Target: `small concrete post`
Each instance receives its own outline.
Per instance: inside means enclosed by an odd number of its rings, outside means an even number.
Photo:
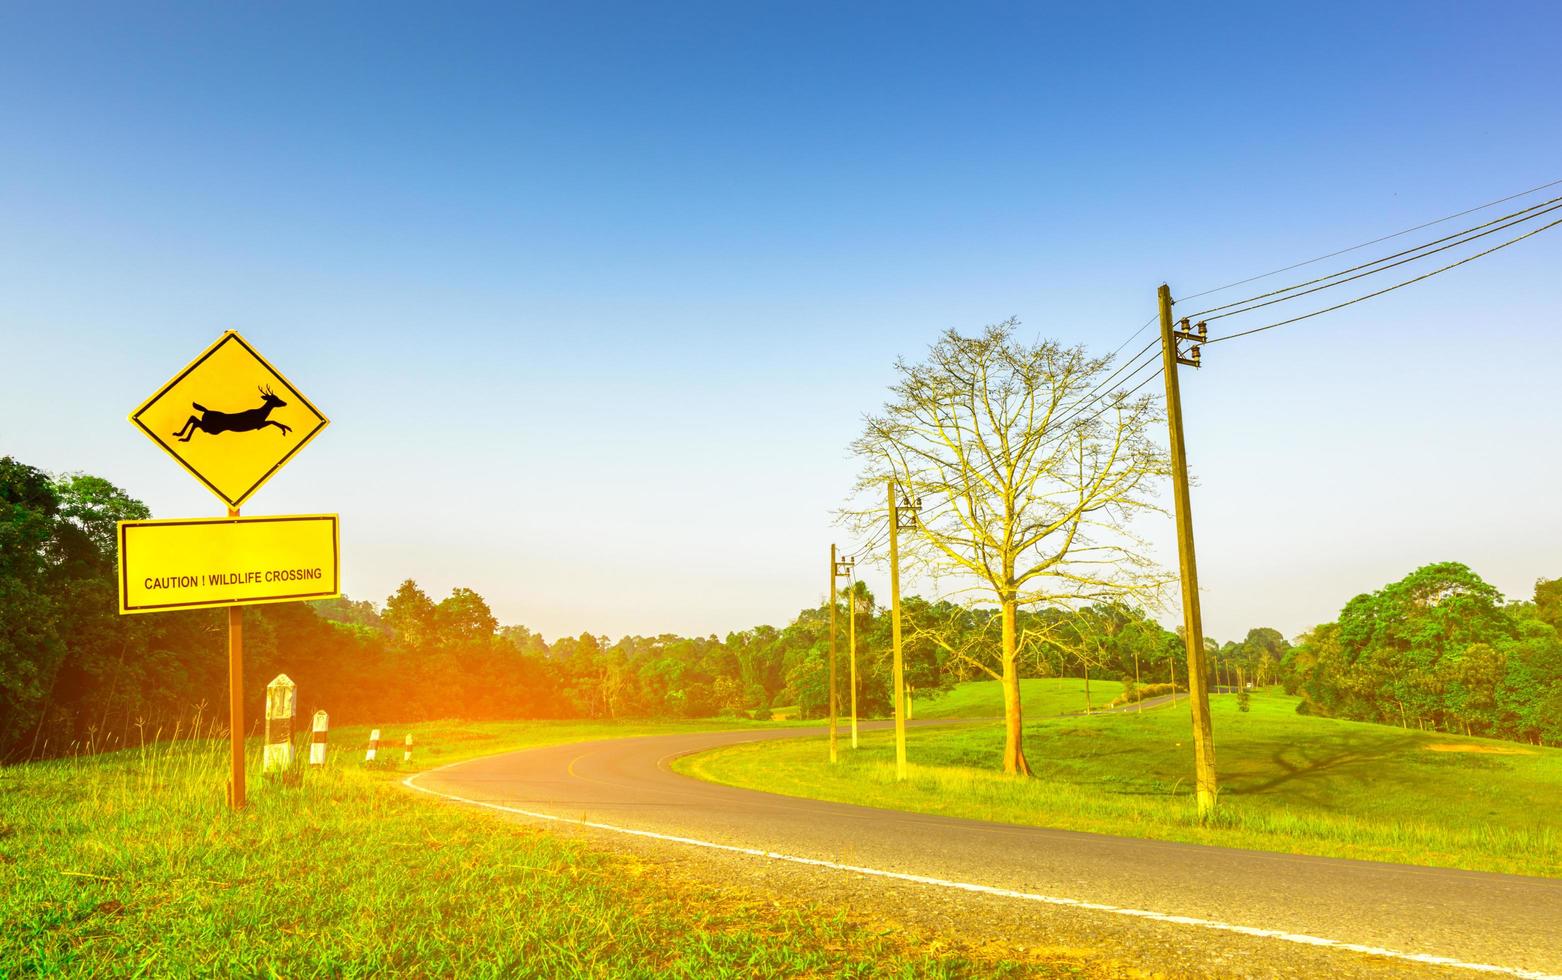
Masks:
[[[313,716],[309,763],[311,767],[322,767],[325,762],[328,728],[328,714],[323,710],[317,710]]]
[[[370,734],[368,747],[365,758],[366,762],[375,762],[380,739],[380,730],[376,728],[372,730]]]
[[[403,763],[410,763],[412,759],[413,735],[409,732],[405,737]]]
[[[266,687],[266,739],[263,758],[263,772],[289,769],[293,761],[292,728],[296,707],[296,685],[284,674],[279,674]]]

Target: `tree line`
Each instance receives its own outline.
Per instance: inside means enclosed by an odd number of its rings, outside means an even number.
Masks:
[[[1302,695],[1304,708],[1315,713],[1422,729],[1548,744],[1562,744],[1562,578],[1537,582],[1531,602],[1511,602],[1462,563],[1438,563],[1424,566],[1399,581],[1350,600],[1336,620],[1314,627],[1286,656],[1280,673],[1287,690]]]
[[[246,612],[247,717],[259,720],[265,680],[284,671],[298,683],[301,712],[325,708],[336,724],[404,722],[435,719],[590,718],[823,717],[828,709],[829,604],[801,609],[790,622],[705,637],[576,635],[548,641],[525,627],[501,625],[482,595],[460,587],[438,601],[409,579],[381,604],[347,599],[250,607]],[[219,724],[226,716],[225,615],[220,609],[118,616],[116,596],[115,522],[150,516],[144,504],[103,478],[82,474],[53,476],[8,457],[0,460],[0,760],[122,744],[187,731],[196,712]],[[1348,604],[1337,621],[1312,629],[1294,648],[1276,629],[1258,628],[1232,643],[1209,641],[1211,684],[1217,691],[1278,682],[1302,697],[1305,711],[1351,718],[1549,743],[1562,742],[1562,580],[1540,583],[1533,602],[1511,603],[1462,565],[1436,565]],[[1071,609],[1017,608],[1012,619],[1017,674],[1120,680],[1128,697],[1187,686],[1182,640],[1143,610],[1120,600]],[[969,679],[1002,679],[1006,658],[1003,610],[908,595],[902,603],[907,687],[925,697]],[[841,703],[846,704],[847,615],[855,606],[860,714],[867,717],[890,715],[890,616],[864,583],[837,602]]]
[[[725,637],[629,636],[616,639],[585,633],[548,642],[524,626],[501,626],[483,596],[463,587],[436,601],[409,579],[380,605],[349,599],[256,606],[246,610],[247,717],[259,720],[265,680],[284,671],[299,685],[302,712],[324,707],[337,724],[463,718],[769,717],[776,711],[817,719],[828,711],[829,603],[800,610],[788,624],[730,632]],[[116,522],[150,517],[147,506],[107,480],[82,473],[54,476],[9,457],[0,460],[0,759],[52,754],[82,746],[122,744],[187,730],[196,712],[219,723],[226,712],[225,613],[218,609],[120,616],[116,598]],[[1026,672],[1162,683],[1176,681],[1178,640],[1139,610],[1119,604],[1066,615],[1056,611],[1020,611],[1018,622],[1028,637],[1051,636],[1026,647]],[[907,686],[925,695],[992,672],[1001,662],[1000,613],[911,596],[903,601]],[[837,599],[838,647],[844,689],[847,617],[855,606],[860,710],[865,717],[890,714],[890,617],[860,581]],[[1072,622],[1068,643],[1058,625]]]

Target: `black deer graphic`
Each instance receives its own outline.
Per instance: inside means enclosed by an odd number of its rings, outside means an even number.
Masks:
[[[271,392],[269,387],[258,389],[263,399],[260,407],[236,413],[228,413],[210,410],[196,402],[191,405],[202,414],[198,417],[192,415],[181,429],[174,434],[182,442],[188,442],[197,430],[214,435],[226,432],[242,432],[253,431],[269,426],[276,426],[285,435],[291,431],[291,427],[267,417],[273,409],[286,406],[285,402]]]

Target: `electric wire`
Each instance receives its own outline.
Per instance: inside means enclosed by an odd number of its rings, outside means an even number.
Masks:
[[[1335,305],[1259,327],[1249,329],[1211,339],[1203,342],[1204,346],[1263,332],[1311,318],[1361,302],[1427,279],[1493,253],[1562,224],[1562,218],[1557,220],[1480,252],[1421,275]]]
[[[854,551],[844,556],[844,558],[854,560],[868,554],[882,541],[885,536],[886,528],[878,532],[867,542],[861,545]]]
[[[1157,340],[1152,339],[1114,372],[1088,392],[1074,405],[1067,409],[1064,419],[1054,423],[1054,427],[1080,414],[1093,403],[1095,394],[1110,384],[1156,344]],[[885,539],[887,531],[887,525],[875,533],[871,539],[843,557],[855,558],[868,553]],[[1159,317],[1157,313],[1129,335],[1108,357],[1114,357],[1139,336]],[[1122,382],[1126,383],[1148,364],[1140,364]],[[998,475],[995,469],[993,475]]]
[[[1233,316],[1330,288],[1453,248],[1562,209],[1562,197],[1557,197],[1411,248],[1322,277],[1214,307],[1186,317],[1204,317],[1205,321]],[[1164,365],[1125,392],[1120,389],[1158,359],[1158,355],[1139,361],[1157,343],[1153,339],[1049,426],[1056,429],[1079,419],[1092,404],[1117,395],[1079,425],[1088,425],[1113,407],[1118,406],[1165,373]],[[1470,256],[1399,283],[1306,314],[1203,341],[1206,345],[1249,336],[1332,312],[1430,278],[1483,257],[1562,224],[1561,218]],[[1561,179],[1340,250],[1183,297],[1184,302],[1355,251],[1562,184]],[[870,553],[888,536],[888,519],[868,541],[843,558],[853,559]],[[1107,356],[1115,357],[1157,320],[1153,315]],[[1135,363],[1117,389],[1104,391]]]
[[[1222,291],[1352,252],[1501,204],[1562,184],[1562,177],[1538,186],[1452,214],[1342,249],[1276,269],[1182,297],[1183,302]]]
[[[1088,424],[1116,405],[1126,400],[1162,375],[1165,369],[1163,365],[1154,372],[1140,381],[1132,388],[1122,394],[1121,398],[1103,405],[1088,419],[1082,424]],[[869,542],[845,557],[855,558],[867,553],[888,537],[888,520]],[[936,515],[942,507],[953,506],[953,498],[949,498],[940,503],[928,508],[921,519]],[[1124,379],[1124,384],[1156,361],[1153,357],[1143,363]],[[1067,433],[1059,433],[1056,439],[1060,439]],[[1057,440],[1049,440],[1042,443],[1044,445]],[[1106,394],[1116,394],[1115,390]],[[1083,403],[1087,408],[1090,403]]]
[[[1158,343],[1158,339],[1153,339],[1137,352],[1125,361],[1123,365],[1084,395],[1076,405],[1089,401],[1096,393],[1109,386],[1120,374]]]
[[[1121,394],[1121,398],[1109,402],[1082,423],[1086,425],[1101,417],[1109,409],[1124,402],[1152,379],[1161,375],[1164,367],[1125,393],[1115,389],[1093,397],[1087,396],[1070,408],[1064,416],[1049,423],[1047,430],[1047,437],[1038,442],[1035,451],[1056,444],[1069,435],[1069,431],[1062,431],[1064,426],[1078,418],[1093,405],[1105,398]],[[1120,383],[1124,386],[1148,367],[1160,360],[1161,354],[1157,352],[1138,364]],[[1004,477],[994,464],[983,464],[977,468],[985,475],[990,475],[1000,480]],[[1135,358],[1140,357],[1151,345],[1147,345]],[[1135,363],[1131,359],[1124,366]]]
[[[1221,319],[1307,295],[1397,267],[1457,247],[1562,209],[1562,197],[1557,197],[1529,208],[1421,245],[1319,278],[1185,316],[1184,320],[1198,318],[1205,322]]]
[[[1124,349],[1130,343],[1140,335],[1158,318],[1159,314],[1153,315],[1139,328],[1124,341],[1108,356],[1113,358]]]
[[[1149,383],[1163,374],[1165,369],[1163,365],[1153,373],[1126,392],[1122,392],[1120,398],[1103,406],[1082,424],[1088,424],[1092,422],[1116,405],[1126,401]],[[1140,366],[1134,373],[1124,380],[1124,384],[1145,368],[1155,363],[1155,359],[1150,359]],[[1118,394],[1115,391],[1108,394]]]
[[[1050,423],[1049,428],[1057,429],[1083,414],[1086,409],[1101,397],[1105,397],[1117,393],[1113,391],[1108,391],[1099,396],[1095,395],[1125,369],[1134,364],[1153,346],[1157,344],[1159,340],[1152,340],[1102,384],[1099,384],[1060,417]],[[1132,370],[1119,384],[1126,384],[1147,366],[1160,358],[1158,350]]]

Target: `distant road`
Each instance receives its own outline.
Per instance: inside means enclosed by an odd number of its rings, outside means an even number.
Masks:
[[[1324,954],[1362,958],[1360,949],[1340,951],[1330,942],[1398,954],[1388,959],[1411,971],[1466,972],[1533,977],[1562,975],[1562,880],[1278,854],[1025,827],[800,799],[706,783],[674,773],[668,764],[678,756],[736,743],[821,734],[819,729],[776,729],[629,738],[540,748],[462,762],[406,779],[412,788],[534,820],[552,820],[667,842],[666,847],[703,848],[752,862],[784,862],[820,876],[861,875],[943,891],[951,902],[972,894],[1053,910],[1130,925],[1181,930],[1189,946],[1210,950],[1210,970],[1225,973],[1234,967],[1225,945],[1263,943],[1277,962],[1312,962]],[[1315,967],[1286,975],[1310,975]]]

